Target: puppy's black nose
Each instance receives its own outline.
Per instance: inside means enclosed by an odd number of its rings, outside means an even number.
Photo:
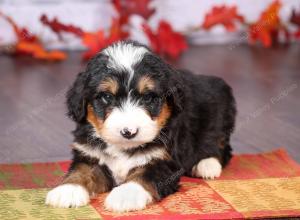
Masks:
[[[127,139],[131,139],[133,138],[137,135],[138,131],[138,129],[130,129],[126,127],[124,129],[120,131],[121,135],[125,138]]]

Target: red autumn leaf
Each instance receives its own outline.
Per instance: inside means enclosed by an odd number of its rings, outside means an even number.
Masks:
[[[224,6],[214,6],[210,12],[206,14],[202,27],[207,30],[214,26],[218,24],[222,24],[226,29],[228,31],[235,31],[236,27],[235,22],[238,21],[242,23],[244,22],[244,17],[238,14],[236,6],[228,7],[224,5]]]
[[[287,42],[289,39],[289,33],[287,29],[281,24],[279,16],[279,11],[281,7],[281,3],[280,2],[276,0],[264,11],[263,12],[258,20],[258,21],[253,24],[250,25],[249,30],[249,41],[250,43],[254,43],[257,41],[261,41],[262,43],[265,47],[269,47],[271,46],[278,41],[278,37],[281,32],[285,35]]]
[[[34,35],[29,32],[26,28],[22,28],[18,27],[16,23],[14,22],[12,18],[6,15],[1,12],[0,13],[0,17],[2,17],[12,26],[15,33],[18,41],[22,41],[37,42],[38,40],[38,38]]]
[[[300,38],[300,28],[299,30],[294,33],[294,34],[296,38]]]
[[[187,43],[185,37],[181,34],[173,30],[170,24],[165,21],[160,21],[158,28],[156,32],[153,32],[149,26],[145,23],[143,26],[144,31],[148,37],[149,40],[153,51],[161,55],[162,55],[175,59],[184,51],[188,48]]]
[[[290,17],[290,22],[300,27],[300,11],[297,13],[295,9],[292,11],[291,19]]]
[[[25,28],[21,28],[15,23],[11,17],[7,16],[0,12],[0,16],[2,16],[13,28],[17,38],[17,42],[14,46],[14,51],[13,49],[14,54],[24,54],[33,56],[34,58],[46,60],[62,60],[66,59],[66,54],[62,52],[58,51],[46,51],[43,46],[39,38],[35,35],[31,33]]]
[[[30,34],[30,33],[26,28],[22,28],[20,29],[19,29],[18,33],[17,33],[19,41],[34,42],[39,42],[39,41],[38,37],[32,34]]]
[[[300,38],[300,10],[297,14],[296,10],[293,10],[292,13],[290,20],[290,22],[296,25],[297,27],[298,25],[298,29],[294,34],[296,38]]]
[[[133,14],[137,14],[147,19],[155,12],[155,9],[151,9],[149,8],[149,4],[151,0],[112,0],[112,2],[115,8],[119,14],[120,18],[120,23],[122,24],[126,24],[128,21],[129,16]]]
[[[56,17],[51,20],[44,14],[40,17],[40,20],[42,23],[50,28],[51,28],[51,30],[57,34],[60,39],[62,38],[61,36],[61,32],[66,32],[75,34],[77,36],[81,37],[83,34],[83,32],[81,28],[71,25],[66,25],[60,22]]]
[[[119,19],[114,19],[113,18],[112,23],[107,37],[102,29],[96,32],[91,32],[83,33],[82,40],[83,44],[87,47],[87,52],[83,55],[83,59],[87,60],[109,45],[117,41],[125,39],[128,37],[128,33],[123,31],[119,21]]]

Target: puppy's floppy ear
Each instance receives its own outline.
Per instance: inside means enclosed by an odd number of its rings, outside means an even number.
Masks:
[[[67,105],[68,111],[67,115],[73,120],[79,123],[84,121],[86,116],[86,111],[87,103],[85,97],[85,86],[87,79],[88,74],[85,72],[81,72],[83,73],[79,73],[75,81],[67,93],[67,99],[66,103]]]
[[[169,67],[170,69],[170,75],[168,89],[167,96],[167,100],[171,105],[173,109],[173,113],[177,114],[181,112],[184,108],[184,99],[185,101],[184,92],[184,88],[182,82],[181,83],[179,72],[171,67]]]
[[[68,116],[76,122],[81,123],[86,120],[87,108],[88,97],[90,97],[88,93],[88,88],[96,86],[92,83],[98,80],[91,80],[97,78],[95,77],[100,77],[102,73],[106,71],[106,64],[108,60],[108,56],[99,53],[90,60],[87,65],[85,72],[79,73],[75,81],[67,93],[67,98]]]

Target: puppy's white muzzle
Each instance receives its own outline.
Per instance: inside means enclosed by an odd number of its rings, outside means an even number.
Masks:
[[[143,108],[136,103],[133,103],[129,100],[123,104],[120,108],[114,108],[105,121],[103,127],[102,134],[102,138],[108,143],[119,146],[124,148],[128,148],[138,146],[145,143],[150,142],[156,137],[159,131],[159,128],[156,123]]]

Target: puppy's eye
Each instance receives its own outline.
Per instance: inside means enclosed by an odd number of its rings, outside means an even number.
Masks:
[[[100,92],[99,98],[103,103],[107,105],[107,104],[111,104],[114,98],[115,97],[111,94],[106,92],[102,92],[101,94]]]
[[[156,102],[160,99],[159,98],[156,94],[151,92],[152,93],[148,93],[143,96],[143,102],[146,104],[151,104]]]

